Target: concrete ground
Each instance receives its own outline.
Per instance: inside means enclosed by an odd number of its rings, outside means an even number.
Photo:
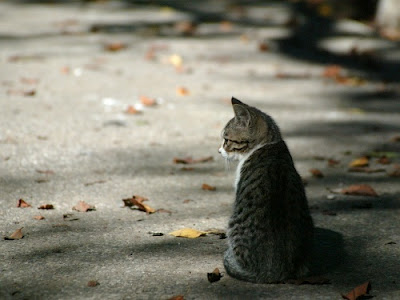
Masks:
[[[342,294],[367,281],[372,285],[371,295],[379,299],[400,299],[400,199],[399,178],[389,176],[400,162],[400,143],[392,139],[400,134],[400,86],[396,77],[400,56],[398,42],[381,39],[371,28],[356,22],[340,21],[331,28],[330,34],[319,39],[305,28],[305,33],[293,38],[294,30],[287,26],[292,10],[284,3],[250,4],[242,8],[223,1],[189,2],[182,8],[166,0],[148,5],[109,1],[82,4],[65,2],[49,4],[1,1],[0,8],[0,233],[4,238],[23,226],[24,239],[0,241],[0,299],[166,299],[180,295],[187,299],[340,299]],[[219,154],[220,131],[233,114],[229,102],[231,95],[270,114],[280,126],[294,158],[298,171],[308,183],[306,188],[317,233],[314,260],[316,272],[331,281],[328,285],[296,285],[292,284],[258,285],[238,281],[225,274],[222,261],[227,240],[211,234],[195,239],[172,237],[168,232],[187,227],[203,231],[213,228],[225,230],[233,201],[234,165],[228,170]],[[123,207],[122,199],[138,194],[149,199],[146,204],[160,211],[151,214]],[[371,185],[380,197],[335,194],[335,190],[362,183]],[[366,154],[371,155],[369,168],[380,172],[348,172],[348,163]],[[190,165],[177,164],[172,160],[190,156],[195,159],[212,156],[212,161]],[[96,211],[80,212],[71,209],[80,200],[95,206]],[[219,282],[209,283],[206,276],[217,267],[224,275]],[[341,73],[328,77],[322,75],[332,63],[342,66]],[[157,105],[150,107],[139,104],[142,96],[156,99]],[[31,204],[32,208],[16,208],[19,198]],[[389,164],[378,164],[377,159],[384,154],[390,158]],[[312,177],[311,168],[321,170],[323,178]],[[36,209],[43,204],[54,204],[52,211]],[[202,190],[203,183],[215,186],[217,191]],[[140,110],[139,114],[126,114],[128,107]],[[338,165],[329,166],[328,159],[337,159]],[[88,281],[98,281],[98,286],[88,287]],[[44,220],[34,219],[39,214]]]

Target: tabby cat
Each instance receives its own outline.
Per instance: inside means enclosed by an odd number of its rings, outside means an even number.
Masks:
[[[236,197],[227,232],[228,240],[228,248],[224,256],[224,266],[229,275],[241,280],[257,283],[273,283],[303,277],[308,274],[308,262],[312,247],[313,233],[313,224],[309,211],[303,183],[295,168],[291,155],[285,143],[282,139],[279,128],[271,117],[257,109],[247,105],[232,97],[232,104],[235,116],[227,124],[222,132],[223,142],[219,151],[226,160],[238,160],[235,185]]]

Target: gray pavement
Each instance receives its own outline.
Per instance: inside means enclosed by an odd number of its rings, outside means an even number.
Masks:
[[[0,299],[167,299],[181,294],[186,299],[340,299],[342,294],[369,280],[376,299],[400,299],[400,199],[399,178],[387,176],[400,161],[400,144],[390,139],[400,135],[399,83],[390,73],[400,59],[398,43],[381,39],[364,25],[348,21],[338,23],[336,34],[319,41],[322,49],[331,51],[331,56],[317,58],[304,47],[292,46],[295,55],[287,53],[280,43],[292,33],[284,24],[290,16],[290,9],[283,4],[250,5],[244,10],[221,1],[187,3],[189,9],[178,10],[166,5],[130,5],[112,1],[84,4],[23,4],[19,2],[1,1],[0,9],[0,232],[3,238],[23,226],[24,238],[19,240],[0,240]],[[225,230],[233,201],[234,165],[229,170],[217,153],[220,141],[220,131],[232,115],[229,99],[232,95],[270,114],[280,126],[302,176],[308,183],[306,187],[313,218],[317,228],[315,269],[332,283],[324,285],[257,285],[238,281],[226,275],[218,282],[208,283],[207,274],[218,268],[224,273],[222,259],[227,241],[214,234],[191,240],[169,236],[168,232],[187,227],[203,231],[213,228]],[[385,68],[370,72],[344,61],[343,80],[322,77],[326,66],[332,63],[340,64],[340,57],[352,50],[374,50],[374,63],[388,67],[386,80],[378,79],[387,72]],[[372,156],[369,168],[386,170],[374,173],[347,172],[349,162],[373,151],[385,151],[392,161],[382,166]],[[338,189],[360,183],[370,184],[380,197],[353,196],[331,193]],[[124,207],[122,200],[133,195],[147,196],[149,206],[163,210],[150,214]],[[173,158],[213,156],[213,161],[191,165],[174,164]],[[71,209],[80,200],[96,206],[96,211],[78,212]],[[209,12],[215,22],[200,22],[196,28],[184,21],[206,17]],[[152,108],[140,105],[140,96],[157,99],[158,104]],[[126,48],[110,52],[104,46],[119,42]],[[318,168],[324,175],[323,179],[311,177],[310,168]],[[17,200],[23,198],[32,208],[16,208]],[[217,191],[201,190],[203,182],[215,186]],[[54,204],[54,210],[37,210],[41,204]],[[141,114],[126,114],[129,105],[139,110]],[[340,164],[328,167],[328,159],[336,159]],[[100,284],[89,288],[88,281],[96,280]],[[260,49],[260,42],[265,42],[269,49]],[[45,216],[44,220],[33,219],[38,215]]]

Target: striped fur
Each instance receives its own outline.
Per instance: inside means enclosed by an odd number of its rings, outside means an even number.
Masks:
[[[236,190],[236,197],[228,228],[228,248],[224,257],[224,265],[228,274],[238,279],[258,283],[272,283],[301,277],[306,275],[308,271],[307,264],[312,245],[313,233],[313,226],[302,181],[294,166],[292,158],[288,149],[280,134],[279,129],[270,117],[258,110],[233,99],[235,118],[228,123],[223,132],[226,141],[222,146],[226,159],[232,157],[240,160],[238,167]],[[236,142],[245,142],[241,144]]]

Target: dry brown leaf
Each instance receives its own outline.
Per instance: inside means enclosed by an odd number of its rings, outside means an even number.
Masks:
[[[393,137],[389,140],[392,142],[400,142],[400,135],[398,135]]]
[[[177,230],[169,233],[169,235],[175,236],[175,237],[194,238],[198,238],[198,237],[206,235],[206,232],[202,231],[200,231],[190,228],[182,228],[184,229]]]
[[[331,78],[335,78],[340,75],[342,68],[340,66],[336,65],[330,65],[326,67],[325,68],[322,74],[323,77]]]
[[[309,171],[312,175],[314,177],[319,178],[323,178],[324,176],[322,172],[318,169],[314,168],[310,169]]]
[[[139,114],[142,112],[138,110],[134,107],[135,106],[129,105],[125,111],[126,114],[137,115],[135,114]]]
[[[383,156],[377,159],[377,163],[385,165],[390,164],[391,164],[392,161],[386,156]]]
[[[92,281],[88,281],[87,286],[90,287],[95,287],[99,285],[100,283],[96,280],[90,280]]]
[[[268,51],[269,49],[269,45],[267,43],[263,42],[261,42],[260,44],[259,42],[258,49],[259,51],[264,52]]]
[[[174,158],[173,161],[176,164],[190,164],[203,163],[213,161],[213,157],[211,156],[207,157],[205,157],[197,159],[193,159],[192,157],[180,158]]]
[[[72,209],[81,212],[85,212],[95,210],[95,206],[89,204],[83,201],[79,201],[77,205],[73,206]]]
[[[156,212],[156,210],[147,205],[142,202],[147,201],[149,199],[144,197],[133,195],[132,198],[125,199],[121,200],[124,202],[124,205],[130,207],[135,206],[141,211],[143,211],[149,214]]]
[[[111,43],[107,43],[104,47],[104,49],[111,52],[116,52],[125,49],[127,47],[126,44],[125,44],[121,42],[113,42]]]
[[[377,197],[378,195],[374,189],[370,186],[366,184],[359,184],[357,185],[352,185],[348,187],[341,190],[341,193],[347,195],[351,195],[368,196]]]
[[[176,295],[178,296],[174,296],[166,300],[184,300],[184,296],[182,295]]]
[[[194,201],[190,199],[186,199],[182,201],[184,202],[183,203],[187,204],[188,203]]]
[[[207,273],[207,278],[210,283],[212,283],[220,280],[223,276],[220,272],[218,268],[215,268],[213,272],[209,273]]]
[[[349,165],[349,167],[365,167],[369,165],[369,158],[365,156],[358,158],[352,161]]]
[[[145,106],[153,106],[157,105],[157,101],[153,98],[151,98],[144,96],[140,96],[140,102]]]
[[[362,284],[363,285],[358,286],[352,290],[347,294],[342,296],[343,299],[351,300],[355,300],[362,296],[364,296],[369,293],[369,292],[371,288],[371,283],[368,281]]]
[[[33,217],[33,218],[37,220],[42,220],[46,218],[40,215],[38,215]]]
[[[51,204],[44,204],[42,205],[41,205],[37,208],[39,209],[43,209],[47,210],[54,209],[54,206]]]
[[[183,87],[179,87],[176,89],[176,93],[180,96],[186,96],[190,94],[189,90],[187,88]]]
[[[328,166],[332,167],[336,165],[340,164],[340,161],[333,159],[328,159]]]
[[[4,237],[5,240],[18,240],[23,238],[24,236],[22,232],[23,227],[22,227],[18,229],[9,236]]]
[[[23,200],[23,199],[19,199],[17,203],[17,207],[20,208],[24,208],[33,207],[28,203]]]
[[[211,191],[215,191],[216,189],[216,187],[214,186],[209,185],[205,183],[203,183],[201,188],[204,190]]]

